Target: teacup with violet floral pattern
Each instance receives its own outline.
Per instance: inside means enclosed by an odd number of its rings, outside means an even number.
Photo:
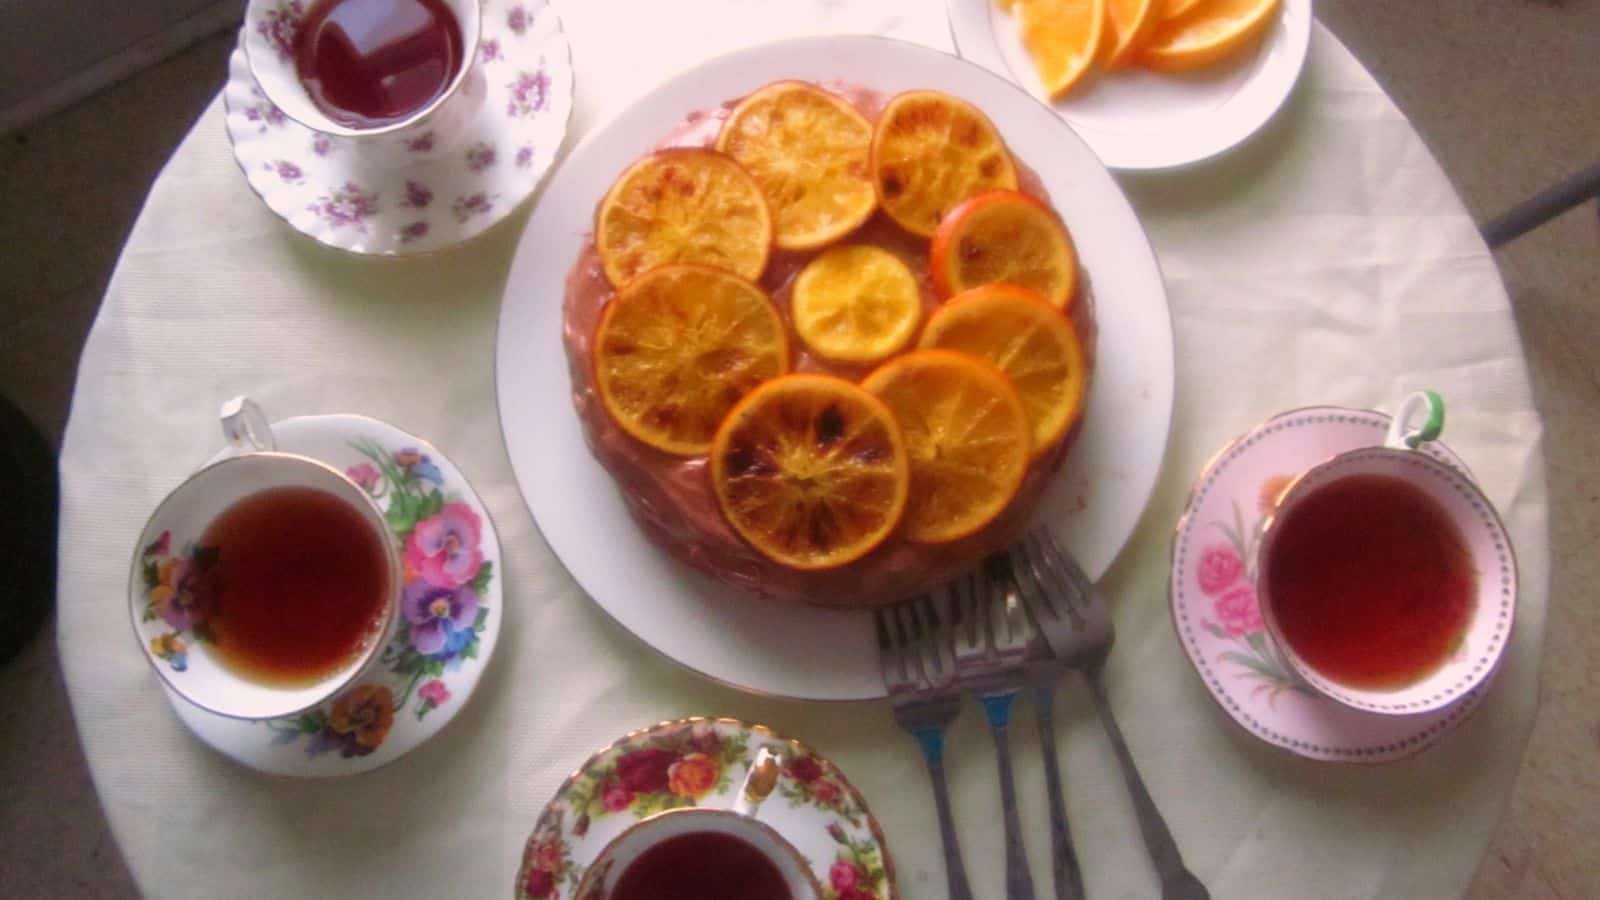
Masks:
[[[458,145],[474,112],[483,102],[486,91],[481,67],[477,65],[481,23],[480,0],[440,0],[453,14],[461,30],[461,65],[438,96],[402,118],[372,127],[354,127],[337,122],[317,106],[296,68],[297,37],[314,0],[248,0],[241,42],[250,72],[269,101],[291,119],[319,133],[348,140],[362,152],[386,164],[425,159],[442,153]]]
[[[388,643],[396,627],[403,581],[401,556],[383,513],[366,490],[341,471],[311,457],[277,451],[266,417],[255,403],[241,396],[223,405],[221,420],[232,452],[188,477],[160,503],[142,531],[135,548],[128,596],[134,633],[149,663],[172,691],[201,709],[230,718],[261,720],[289,716],[320,705],[349,687]],[[350,527],[366,530],[379,554],[380,580],[372,583],[379,606],[351,654],[307,681],[277,683],[255,679],[215,655],[218,633],[212,601],[230,578],[225,553],[202,545],[210,525],[236,505],[266,492],[286,488],[316,491],[355,513]]]

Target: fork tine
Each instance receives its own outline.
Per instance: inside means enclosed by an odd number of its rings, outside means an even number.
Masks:
[[[991,601],[998,638],[1006,648],[1026,644],[1032,635],[1033,628],[1022,590],[1023,574],[1017,572],[1008,554],[1000,553],[990,557],[989,566],[993,576],[993,586],[995,593]]]
[[[889,617],[898,650],[898,656],[901,674],[904,682],[916,689],[921,687],[915,665],[915,651],[905,627],[901,609],[897,606],[890,609]]]
[[[1019,573],[1015,581],[1028,611],[1038,620],[1059,620],[1060,614],[1042,586],[1047,579],[1029,550],[1033,538],[1031,534],[1012,546],[1009,551],[1014,571]]]
[[[894,686],[905,683],[902,648],[896,643],[891,633],[887,613],[882,609],[874,610],[875,624],[880,656],[880,667],[887,687],[894,691]]]
[[[1030,627],[1019,589],[1014,588],[1006,592],[1003,602],[1004,619],[1006,630],[1006,643],[1011,646],[1026,642],[1029,636]]]
[[[949,641],[949,635],[942,629],[936,607],[929,596],[925,594],[914,598],[911,602],[912,608],[927,625],[926,638],[923,653],[927,660],[930,679],[935,687],[942,686],[948,682],[953,673],[948,652],[945,648]]]
[[[894,649],[885,622],[885,614],[881,608],[874,610],[875,629],[877,644],[880,654],[880,658],[887,658]]]
[[[973,576],[969,574],[952,581],[948,589],[951,616],[953,645],[957,647],[973,647],[976,641],[974,610]]]
[[[1087,576],[1072,557],[1062,549],[1051,532],[1046,528],[1039,528],[1034,536],[1040,558],[1046,568],[1050,571],[1052,578],[1069,597],[1068,601],[1081,609],[1089,605],[1088,587],[1090,582]]]
[[[999,612],[996,602],[1003,603],[1004,592],[996,590],[999,573],[986,565],[985,577],[979,579],[977,609],[982,635],[982,646],[986,654],[992,656],[997,655],[997,616]]]
[[[894,633],[900,650],[900,664],[905,678],[919,690],[925,688],[925,681],[922,676],[920,660],[915,641],[907,625],[904,605],[892,607],[891,618]]]
[[[904,603],[896,608],[902,620],[908,623],[906,631],[909,633],[908,648],[916,670],[919,689],[927,689],[933,682],[927,663],[925,649],[926,642],[922,620],[914,604]]]

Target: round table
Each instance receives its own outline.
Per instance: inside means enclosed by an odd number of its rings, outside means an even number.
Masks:
[[[767,724],[830,755],[865,794],[885,827],[905,898],[943,897],[943,870],[921,758],[883,704],[821,705],[749,697],[695,677],[616,626],[582,594],[544,543],[516,490],[495,419],[491,362],[497,303],[524,212],[476,242],[436,257],[403,261],[359,259],[324,249],[288,229],[251,194],[232,158],[215,102],[170,160],[131,234],[85,349],[61,462],[60,655],[90,765],[113,829],[140,886],[156,897],[509,897],[522,843],[550,792],[592,751],[640,725],[688,714],[732,715]],[[1266,130],[1214,164],[1122,180],[1164,266],[1176,332],[1178,402],[1163,474],[1139,530],[1107,578],[1120,639],[1107,676],[1127,739],[1190,864],[1217,896],[1452,896],[1465,888],[1507,797],[1533,716],[1549,569],[1540,431],[1508,298],[1472,221],[1414,130],[1352,56],[1319,25],[1297,92]],[[505,556],[505,631],[479,690],[447,731],[395,764],[366,775],[317,783],[272,779],[235,765],[198,742],[182,727],[128,633],[124,595],[128,559],[140,527],[159,499],[221,444],[214,418],[220,400],[248,392],[276,416],[348,411],[376,416],[431,440],[471,477],[498,525]],[[1372,768],[1307,762],[1251,739],[1214,705],[1179,648],[1169,619],[1165,587],[1172,529],[1191,482],[1217,447],[1273,412],[1314,403],[1374,407],[1424,385],[1454,400],[1448,439],[1504,515],[1520,554],[1522,589],[1513,647],[1488,701],[1454,736],[1412,760]],[[915,0],[872,5],[790,1],[644,3],[558,1],[572,45],[578,83],[574,135],[678,68],[739,45],[807,32],[873,32],[951,49],[941,5]],[[1079,683],[1065,688],[1057,714],[1070,815],[1091,896],[1152,896],[1156,887],[1114,759]],[[958,824],[978,897],[1001,897],[1002,855],[992,746],[975,709],[959,719],[948,750]],[[1031,722],[1014,730],[1023,817],[1040,892],[1050,884],[1042,770]]]

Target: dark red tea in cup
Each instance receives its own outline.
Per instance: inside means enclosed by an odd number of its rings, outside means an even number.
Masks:
[[[1431,675],[1446,662],[1464,638],[1475,612],[1477,577],[1471,550],[1454,521],[1425,490],[1401,478],[1361,473],[1329,481],[1294,502],[1276,522],[1261,565],[1265,599],[1280,636],[1307,666],[1334,682],[1360,690],[1386,691],[1406,687]]]
[[[335,674],[355,661],[381,635],[391,592],[385,548],[362,513],[332,494],[310,487],[275,487],[245,496],[227,508],[206,527],[191,561],[193,587],[211,635],[210,656],[242,678],[276,688],[309,685]]]
[[[741,838],[721,832],[699,831],[686,833],[666,839],[642,852],[618,878],[608,900],[794,900],[784,877],[777,866],[759,849]]]
[[[401,121],[434,101],[445,92],[463,65],[463,36],[458,19],[444,0],[317,0],[303,20],[296,34],[296,71],[316,106],[333,121],[350,128],[375,128]]]

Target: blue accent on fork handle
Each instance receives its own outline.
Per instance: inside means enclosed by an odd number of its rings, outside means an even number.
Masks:
[[[942,729],[924,729],[913,732],[925,759],[929,765],[942,765],[944,750],[944,734]]]
[[[959,850],[959,845],[953,822],[943,764],[944,733],[942,728],[919,729],[913,733],[923,753],[932,785],[940,827],[941,839],[945,858],[949,900],[973,900],[973,895]]]
[[[1019,690],[1011,690],[1000,693],[979,697],[989,722],[996,749],[999,773],[1006,845],[1006,900],[1035,900],[1035,893],[1021,832],[1009,743],[1008,729],[1013,701]]]
[[[1016,695],[1014,691],[998,695],[979,698],[989,723],[994,728],[1005,728],[1009,726],[1013,701]]]

